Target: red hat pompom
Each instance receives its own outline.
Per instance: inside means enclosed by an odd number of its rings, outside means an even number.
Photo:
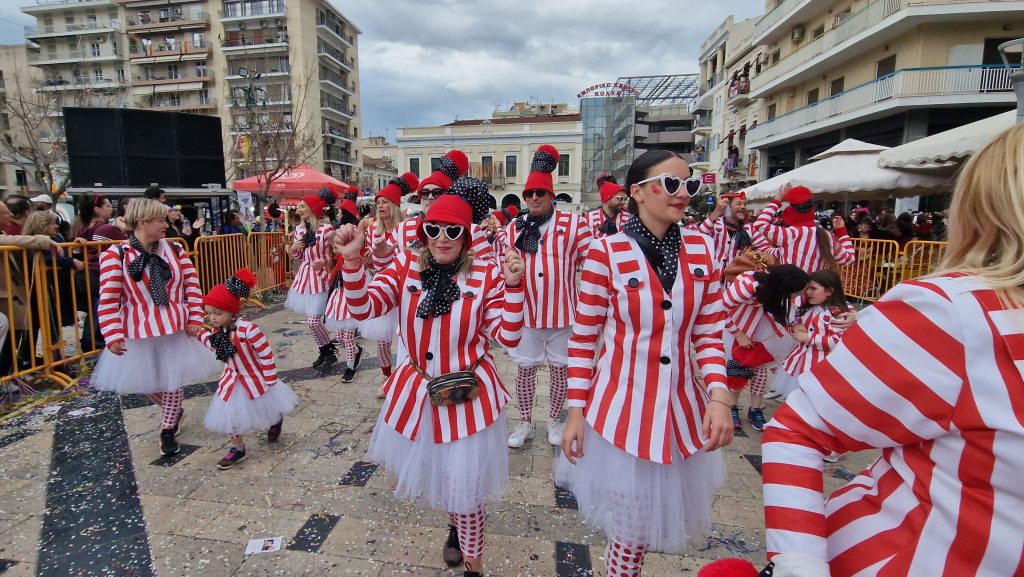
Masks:
[[[596,184],[599,189],[600,198],[602,203],[606,203],[619,194],[619,193],[624,192],[624,188],[618,184],[614,176],[603,172],[596,180]]]
[[[236,272],[234,276],[251,289],[257,285],[258,279],[254,272],[246,268],[243,268]]]
[[[544,190],[554,195],[552,174],[557,167],[559,160],[559,152],[554,146],[547,144],[540,146],[534,154],[530,172],[526,181],[523,191],[532,190]]]
[[[388,184],[378,192],[377,197],[382,196],[397,205],[401,205],[401,198],[417,190],[420,182],[414,173],[408,172],[401,176],[391,180]]]
[[[721,194],[721,198],[726,199],[733,199],[738,198],[746,201],[746,195],[745,190],[742,190],[738,192],[730,192]]]
[[[203,304],[234,314],[239,313],[241,309],[240,301],[249,296],[251,289],[257,285],[258,280],[255,274],[249,269],[241,269],[223,283],[214,286],[203,299]]]
[[[727,558],[715,561],[705,566],[698,572],[697,577],[758,577],[759,572],[753,564],[748,560],[737,558]]]
[[[517,217],[519,212],[517,205],[509,205],[501,210],[492,212],[492,214],[499,222],[503,226]]]
[[[467,156],[461,150],[451,150],[441,158],[439,169],[435,171],[426,178],[419,182],[418,190],[429,184],[435,185],[446,191],[450,189],[455,181],[466,174],[469,169],[469,161]]]

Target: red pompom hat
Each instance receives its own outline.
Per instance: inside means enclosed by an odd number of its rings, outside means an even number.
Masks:
[[[338,198],[326,186],[321,188],[318,195],[314,196],[308,196],[302,197],[302,202],[304,202],[318,220],[323,218],[326,210],[328,206],[333,206]]]
[[[353,217],[358,218],[359,216],[358,208],[356,202],[350,199],[345,199],[340,205],[340,209],[347,212],[353,216]]]
[[[602,204],[608,202],[617,195],[625,190],[619,183],[618,185],[614,176],[603,172],[596,180],[596,184],[599,190]]]
[[[458,196],[446,194],[433,202],[426,212],[417,229],[417,236],[422,245],[427,246],[427,237],[423,229],[423,225],[428,222],[460,225],[464,227],[466,231],[472,231],[472,209],[468,203]]]
[[[241,311],[240,301],[249,296],[251,288],[255,287],[258,279],[250,269],[241,269],[223,283],[215,286],[203,298],[203,305],[207,305],[232,314],[237,314]]]
[[[552,173],[557,167],[559,159],[559,152],[553,145],[541,145],[534,154],[530,172],[526,181],[524,188],[524,192],[528,190],[544,190],[554,195]]]
[[[809,188],[802,186],[797,186],[790,189],[786,194],[785,200],[790,204],[783,212],[782,217],[783,223],[788,226],[815,226],[815,220],[814,218],[815,214],[813,203],[812,194]]]
[[[492,214],[499,222],[503,226],[517,217],[519,213],[518,207],[515,205],[510,205],[499,211],[493,211]]]
[[[738,198],[746,201],[746,195],[745,190],[742,190],[738,192],[731,192],[722,194],[720,198],[727,199],[733,199]]]
[[[469,169],[469,161],[466,155],[460,150],[451,150],[442,157],[440,163],[440,168],[426,178],[419,182],[418,190],[429,184],[437,185],[442,189],[446,191],[450,190],[454,182],[460,177],[465,175]]]
[[[419,181],[415,174],[408,172],[401,176],[391,180],[388,184],[378,192],[377,196],[386,198],[393,203],[400,206],[402,197],[415,191],[419,186]]]

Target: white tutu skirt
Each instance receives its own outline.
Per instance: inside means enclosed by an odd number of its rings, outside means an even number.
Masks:
[[[324,324],[330,330],[338,332],[345,331],[352,332],[356,332],[359,326],[359,322],[350,318],[338,320],[337,319],[325,318]]]
[[[499,501],[509,479],[505,413],[500,414],[494,423],[474,435],[448,443],[438,444],[433,439],[432,406],[425,401],[416,441],[412,441],[401,435],[384,422],[384,410],[380,413],[367,453],[369,459],[382,464],[398,478],[394,496],[406,500],[411,500],[436,510],[451,513],[474,513],[487,503]]]
[[[643,460],[619,449],[599,435],[590,425],[586,423],[583,446],[585,456],[574,465],[570,464],[562,453],[557,457],[555,476],[557,482],[574,492],[584,522],[596,531],[603,531],[609,538],[625,544],[646,544],[652,550],[670,553],[684,552],[689,540],[710,530],[713,496],[724,481],[725,467],[721,451],[709,453],[699,452],[684,460],[675,449],[672,464],[661,464]]]
[[[392,342],[397,334],[398,322],[398,313],[397,308],[382,316],[366,320],[359,323],[359,332],[362,337],[369,340]]]
[[[290,387],[281,380],[269,387],[264,394],[252,400],[241,384],[236,385],[227,402],[215,394],[204,419],[204,427],[213,432],[231,435],[242,435],[265,430],[279,421],[298,405],[299,400]]]
[[[124,355],[116,356],[107,349],[102,352],[90,380],[90,386],[98,390],[124,394],[145,394],[176,391],[186,385],[214,379],[222,372],[222,365],[211,351],[183,331],[168,335],[141,339],[126,339]]]
[[[303,294],[298,292],[293,288],[289,290],[285,305],[286,308],[297,313],[307,316],[315,316],[324,314],[329,296],[329,292],[316,293],[312,294]]]
[[[787,397],[799,388],[798,378],[779,368],[775,375],[773,383],[771,388],[784,397]]]

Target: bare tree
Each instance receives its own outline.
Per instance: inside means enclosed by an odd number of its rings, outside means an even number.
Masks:
[[[8,127],[0,141],[0,162],[26,167],[32,174],[32,179],[56,200],[65,191],[71,174],[67,167],[67,151],[63,124],[59,115],[62,107],[61,100],[49,93],[33,90],[30,83],[23,82],[19,72],[15,72],[12,79],[7,85],[9,91],[0,103],[0,112],[8,119]]]
[[[308,96],[318,97],[312,90],[317,90],[316,69],[299,72],[293,71],[288,83],[263,85],[258,69],[248,69],[250,84],[231,87],[229,96],[234,104],[232,111],[234,125],[231,130],[239,132],[228,144],[231,148],[225,156],[230,159],[229,176],[236,179],[243,173],[254,173],[261,188],[257,193],[264,196],[269,195],[273,182],[277,180],[289,169],[310,161],[323,147],[323,136],[314,114],[307,109]],[[275,104],[284,101],[291,101],[290,111]]]

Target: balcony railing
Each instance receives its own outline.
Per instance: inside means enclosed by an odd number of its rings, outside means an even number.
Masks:
[[[805,0],[786,0],[777,4],[776,7],[762,17],[755,25],[752,40],[757,40],[786,16],[794,10],[797,5]]]
[[[208,23],[210,18],[209,13],[201,11],[189,11],[185,12],[175,12],[163,15],[144,14],[127,18],[129,28],[134,27],[147,27],[185,21],[199,21]]]
[[[749,144],[755,144],[775,136],[865,108],[878,103],[896,98],[959,95],[965,96],[1004,92],[1012,92],[1010,70],[1001,66],[975,65],[946,67],[902,69],[892,74],[860,85],[837,94],[825,100],[800,108],[750,129],[747,138]]]
[[[324,21],[318,20],[317,26],[322,27],[327,29],[349,47],[351,48],[354,41],[353,36],[347,36],[343,34],[344,28],[342,24],[335,21],[326,20]]]
[[[185,41],[180,42],[170,43],[129,44],[129,58],[136,58],[175,55],[182,55],[204,53],[209,52],[212,46],[211,42],[205,41],[197,42]]]
[[[61,75],[56,77],[48,77],[38,82],[39,89],[44,90],[49,87],[85,88],[90,87],[111,87],[120,84],[117,80],[105,78],[98,79],[92,76],[83,76],[66,79]]]
[[[147,104],[152,108],[165,109],[203,109],[216,107],[217,98],[209,97],[187,97],[183,98],[158,98],[150,99]]]
[[[340,87],[345,90],[354,93],[355,85],[340,75],[330,71],[320,70],[320,81],[328,82]]]
[[[356,160],[354,157],[349,156],[342,152],[331,150],[325,150],[323,156],[324,160],[329,161],[342,162],[351,164],[355,164]]]
[[[39,53],[29,52],[27,61],[40,63],[52,61],[74,60],[83,61],[97,60],[117,58],[121,58],[121,56],[117,51],[111,50],[101,50],[97,51],[87,50],[69,50],[62,54]]]
[[[341,114],[353,117],[355,116],[355,108],[347,108],[341,100],[330,96],[322,94],[321,97],[321,108],[332,110]]]
[[[752,79],[751,91],[755,93],[762,88],[783,76],[790,73],[800,66],[813,60],[828,50],[838,47],[857,35],[906,8],[907,0],[876,0],[864,8],[807,45],[788,55],[770,68],[762,69],[761,73]],[[784,4],[794,3],[799,0],[787,0]],[[775,11],[782,10],[782,6]]]
[[[113,0],[35,0],[35,6],[29,6],[24,8],[29,9],[38,6],[53,6],[65,4],[113,4]]]
[[[253,38],[223,39],[221,45],[224,48],[231,48],[242,47],[257,48],[261,46],[275,44],[288,44],[288,39],[287,35],[272,36],[257,38]]]
[[[329,56],[351,70],[354,64],[354,60],[350,58],[346,58],[340,50],[322,43],[318,43],[318,54]]]
[[[698,96],[703,95],[717,85],[723,80],[724,76],[724,70],[720,70],[715,73],[701,85],[698,92]]]
[[[103,21],[67,24],[63,29],[59,29],[54,25],[40,26],[24,26],[25,36],[34,36],[43,34],[67,33],[71,34],[101,30],[120,30],[120,22],[117,20],[107,20]]]
[[[233,62],[232,65],[224,68],[224,76],[233,80],[243,78],[239,73],[239,68],[243,67],[247,69],[250,76],[254,76],[259,73],[263,78],[269,75],[284,74],[288,74],[291,68],[286,61],[282,68],[280,63],[275,63],[280,67],[276,68],[263,68],[270,63],[261,62],[260,67],[250,66],[243,62]]]
[[[218,17],[221,19],[268,16],[285,15],[286,11],[286,7],[285,2],[281,1],[266,5],[254,3],[245,3],[234,5],[230,9],[218,11]]]
[[[214,76],[213,71],[207,70],[193,72],[181,72],[174,76],[168,75],[157,75],[145,76],[136,74],[132,84],[137,86],[167,84],[183,82],[195,82],[200,81],[213,80]]]
[[[711,118],[709,114],[699,114],[694,116],[693,125],[694,129],[706,128],[710,128],[711,124]]]

